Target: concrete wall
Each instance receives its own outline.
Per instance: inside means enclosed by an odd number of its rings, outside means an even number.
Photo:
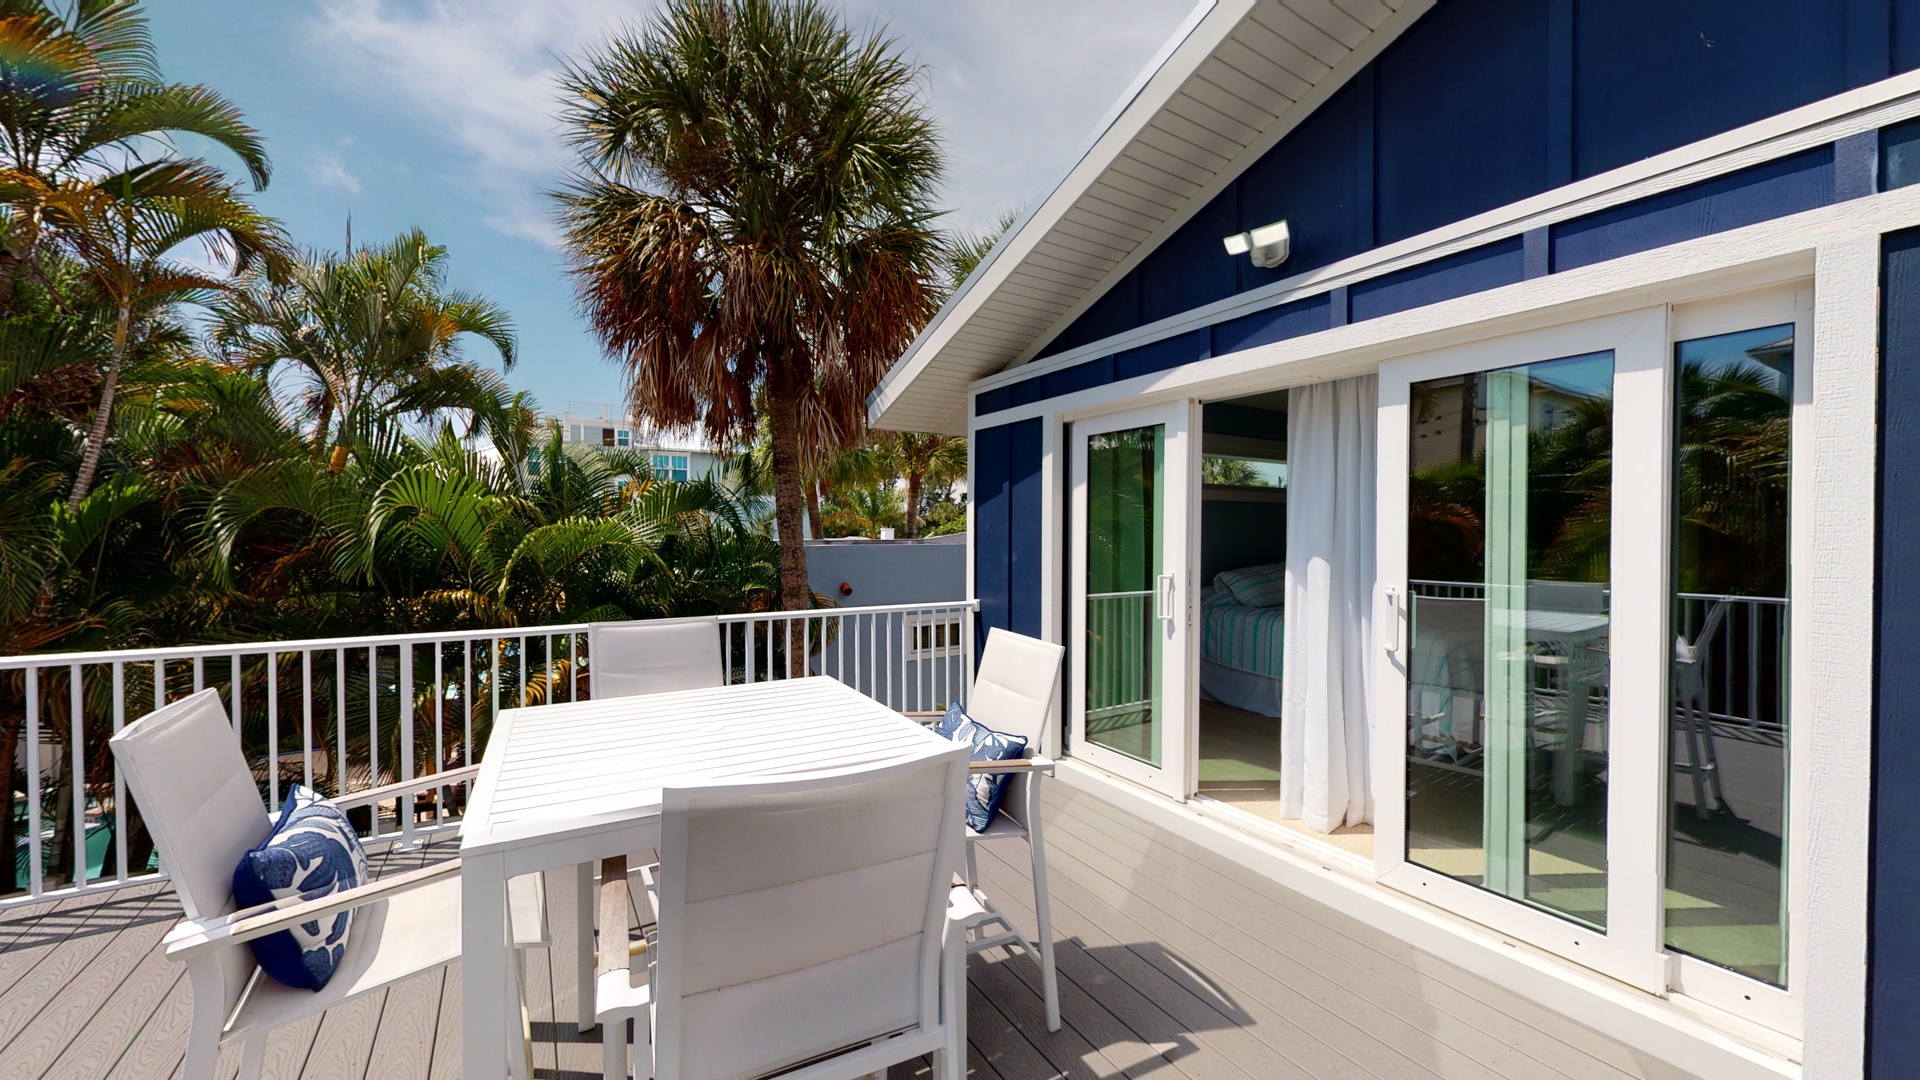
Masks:
[[[810,588],[844,607],[955,602],[966,599],[966,546],[964,533],[923,540],[844,540],[810,541],[806,544]],[[851,585],[851,594],[842,595],[841,584]]]

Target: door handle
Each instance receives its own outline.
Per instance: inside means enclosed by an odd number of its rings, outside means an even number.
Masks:
[[[1174,621],[1174,599],[1175,577],[1174,573],[1163,573],[1157,578],[1155,598],[1155,614],[1158,619],[1169,622]]]
[[[1402,648],[1401,626],[1402,622],[1401,599],[1399,591],[1394,588],[1385,588],[1382,594],[1381,614],[1376,630],[1380,647],[1389,654],[1397,656]]]

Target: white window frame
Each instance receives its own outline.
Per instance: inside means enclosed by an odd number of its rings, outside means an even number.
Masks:
[[[908,612],[903,621],[903,655],[908,662],[950,659],[962,655],[962,638],[964,623],[959,612],[939,613]]]

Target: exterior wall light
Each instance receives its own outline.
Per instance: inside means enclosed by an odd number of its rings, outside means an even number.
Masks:
[[[1227,253],[1231,255],[1249,254],[1254,265],[1263,268],[1275,268],[1285,262],[1290,253],[1290,235],[1287,221],[1283,220],[1247,232],[1224,238],[1223,242]]]

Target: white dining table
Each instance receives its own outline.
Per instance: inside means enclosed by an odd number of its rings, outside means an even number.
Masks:
[[[583,932],[575,948],[591,950],[590,869],[599,859],[657,849],[663,788],[736,780],[743,781],[889,761],[945,739],[832,678],[816,677],[503,710],[496,720],[462,823],[463,1064],[465,1080],[505,1080],[508,1069],[499,1033],[520,1022],[503,987],[509,984],[506,882],[513,877],[571,867],[580,875],[576,917]],[[580,1006],[583,1023],[592,1017],[592,962],[583,956]]]

